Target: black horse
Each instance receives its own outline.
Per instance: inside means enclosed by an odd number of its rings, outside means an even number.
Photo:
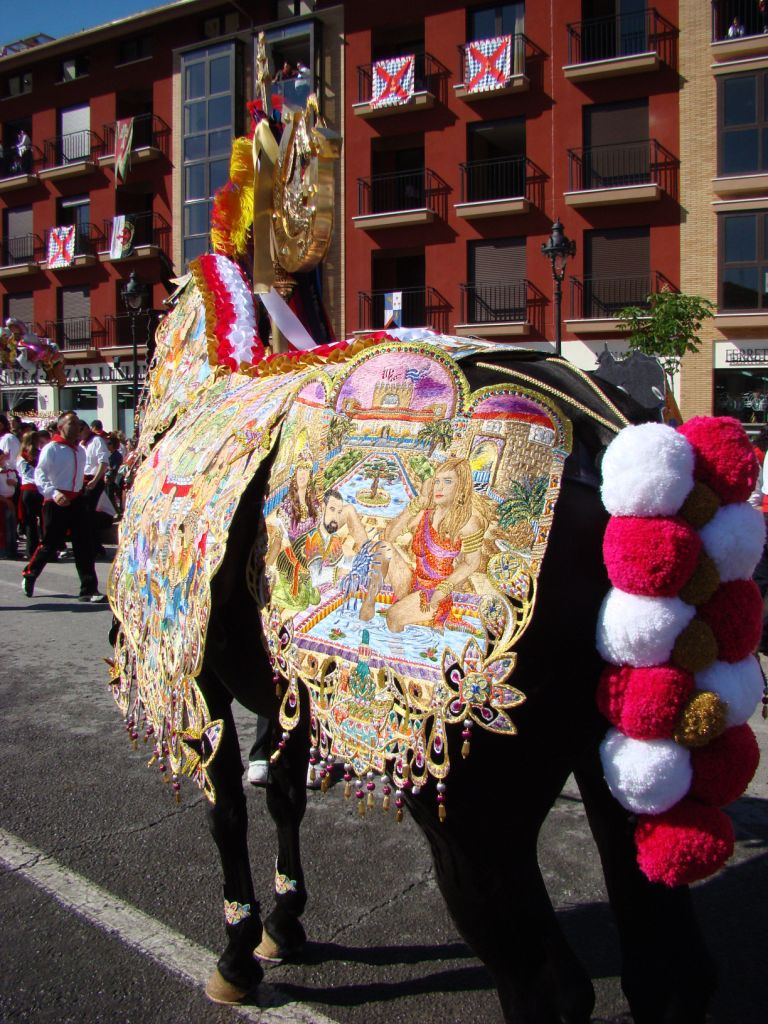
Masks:
[[[406,795],[407,806],[430,843],[440,889],[460,933],[493,975],[506,1022],[517,1024],[588,1024],[595,1001],[589,976],[564,939],[540,872],[536,847],[540,828],[570,773],[576,778],[603,866],[608,893],[621,938],[623,988],[636,1024],[702,1024],[715,983],[714,967],[695,922],[688,890],[650,883],[637,867],[633,819],[611,796],[603,780],[598,749],[607,724],[596,708],[595,692],[601,666],[594,642],[597,613],[609,586],[600,548],[607,517],[599,496],[599,460],[620,425],[616,406],[637,423],[649,415],[608,384],[599,385],[608,402],[562,361],[531,354],[499,353],[491,367],[476,355],[460,363],[473,389],[510,380],[510,371],[529,388],[555,398],[573,422],[574,437],[539,582],[539,595],[533,622],[521,640],[513,683],[528,699],[515,713],[518,736],[503,739],[476,729],[470,758],[462,759],[460,729],[448,730],[451,761],[450,814],[439,821],[432,779],[419,796]],[[243,768],[231,707],[234,699],[255,713],[276,719],[278,704],[272,670],[259,636],[259,605],[245,571],[258,537],[269,467],[263,464],[243,495],[231,527],[225,558],[212,583],[212,610],[199,684],[212,718],[224,721],[223,739],[208,772],[218,797],[208,810],[210,827],[222,859],[225,900],[250,907],[252,915],[226,926],[228,941],[207,991],[217,1001],[238,1002],[263,976],[254,950],[279,958],[299,954],[306,937],[300,920],[307,899],[300,859],[299,831],[306,804],[308,729],[293,729],[272,770],[265,797],[278,834],[277,872],[292,880],[262,924],[252,882],[247,845],[247,806],[242,784]]]

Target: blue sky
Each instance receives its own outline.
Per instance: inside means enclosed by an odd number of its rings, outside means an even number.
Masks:
[[[30,35],[44,33],[57,38],[77,32],[84,28],[88,28],[125,17],[140,11],[165,6],[160,0],[64,0],[35,0],[25,3],[20,0],[0,0],[0,44],[11,42]]]

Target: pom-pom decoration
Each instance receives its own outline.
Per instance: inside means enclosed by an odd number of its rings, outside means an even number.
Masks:
[[[611,515],[604,538],[604,561],[613,589],[606,595],[598,617],[597,648],[608,664],[596,690],[599,709],[612,725],[600,747],[603,770],[609,790],[625,809],[641,816],[635,834],[639,866],[650,880],[673,886],[708,877],[723,865],[733,851],[733,829],[720,808],[742,794],[756,770],[760,752],[746,723],[761,697],[763,681],[759,664],[752,655],[762,631],[762,600],[750,577],[763,549],[765,530],[762,515],[745,503],[753,489],[757,464],[743,429],[735,420],[698,417],[677,430],[656,424],[625,428],[607,449],[603,462],[602,500]]]

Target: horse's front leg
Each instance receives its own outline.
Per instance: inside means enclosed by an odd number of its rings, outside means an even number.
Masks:
[[[220,718],[225,722],[222,737],[217,753],[207,770],[215,792],[215,803],[207,805],[208,824],[220,855],[224,882],[224,907],[227,944],[206,987],[206,993],[214,1002],[237,1003],[262,979],[263,971],[253,957],[253,950],[261,938],[262,926],[253,886],[247,842],[247,806],[242,782],[243,768],[236,729],[231,710],[231,700],[220,685],[204,672],[198,679],[213,719]]]
[[[278,758],[271,766],[266,791],[267,807],[277,829],[278,851],[275,869],[275,906],[265,921],[262,939],[255,955],[266,961],[276,963],[296,954],[304,946],[306,935],[300,920],[306,905],[307,895],[300,855],[300,828],[306,807],[307,766],[309,753],[308,718],[308,700],[306,691],[301,688],[301,721],[288,736]],[[275,730],[279,733],[279,726],[275,725]]]

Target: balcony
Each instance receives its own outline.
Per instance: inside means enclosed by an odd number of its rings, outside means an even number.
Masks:
[[[104,144],[102,139],[95,133],[88,129],[45,140],[43,150],[43,165],[39,173],[40,180],[59,180],[91,173],[98,168],[98,157],[103,151]]]
[[[534,320],[540,322],[540,313],[543,308],[543,296],[528,280],[522,279],[516,281],[488,282],[461,285],[461,323],[453,325],[456,335],[477,335],[488,338],[496,337],[525,336],[529,334]]]
[[[103,347],[106,335],[103,325],[94,318],[89,316],[45,322],[44,335],[54,341],[64,353],[76,353],[80,354],[94,351]]]
[[[529,213],[532,206],[541,208],[543,200],[543,190],[546,174],[525,156],[510,156],[488,160],[472,161],[460,164],[461,178],[461,201],[454,205],[455,215],[467,219],[478,219],[502,215]]]
[[[35,234],[28,234],[23,236],[19,236],[3,239],[0,249],[0,279],[4,279],[29,275],[39,272],[39,262],[43,257],[44,248],[41,238]]]
[[[385,66],[387,62],[383,60],[358,67],[358,101],[353,104],[353,113],[357,116],[368,119],[430,109],[439,101],[444,103],[446,99],[446,84],[449,73],[447,68],[429,53],[418,53],[391,60],[411,58],[412,62],[412,90],[410,86],[411,66],[402,65],[398,70],[390,72]],[[377,86],[374,90],[374,79]]]
[[[465,43],[459,47],[460,81],[454,87],[456,98],[471,102],[526,91],[531,87],[526,60],[535,52],[533,45],[522,33],[507,37],[499,37],[503,40],[479,40]],[[497,43],[495,47],[487,45]]]
[[[566,78],[577,81],[585,81],[658,71],[661,64],[676,68],[678,30],[654,8],[621,15],[593,19],[568,25],[568,63],[563,69]]]
[[[133,223],[133,234],[129,248],[125,247],[127,251],[107,249],[99,252],[99,261],[104,262],[122,262],[145,259],[163,255],[170,260],[171,226],[160,214],[153,212],[125,214],[127,220]],[[108,219],[103,222],[103,238],[105,246],[109,246],[112,238],[113,220]]]
[[[679,161],[655,139],[612,145],[598,146],[568,151],[569,165],[569,190],[564,196],[567,206],[584,207],[659,201],[663,193],[677,197],[678,187]]]
[[[51,229],[47,229],[45,241],[45,261],[41,266],[57,273],[71,269],[93,265],[98,262],[98,253],[105,243],[105,239],[103,235],[95,226],[88,223],[76,225],[74,237],[74,247],[71,262],[67,264],[54,267],[50,266],[51,238]]]
[[[450,307],[446,299],[434,288],[428,286],[386,290],[379,290],[358,294],[358,333],[385,329],[385,297],[396,290],[402,296],[402,308],[399,327],[427,327],[439,333],[447,333]]]
[[[597,334],[620,333],[622,329],[617,318],[622,309],[628,306],[647,307],[649,293],[670,286],[662,274],[650,275],[603,277],[586,277],[582,280],[572,277],[570,281],[570,316],[565,322],[569,330],[575,334]]]
[[[768,10],[760,12],[757,0],[714,0],[711,4],[712,43],[711,50],[713,58],[717,61],[730,61],[768,54],[768,35],[763,32],[764,25],[763,12],[768,20]],[[738,19],[738,25],[734,26],[734,19]]]
[[[171,130],[164,120],[152,113],[133,117],[133,131],[130,158],[131,163],[143,163],[163,157],[169,158]],[[104,143],[104,152],[99,157],[99,166],[114,166],[116,124],[103,125]]]
[[[23,189],[39,182],[38,171],[43,161],[43,155],[41,150],[33,145],[25,155],[24,160],[19,161],[14,153],[13,158],[9,155],[0,165],[0,194]]]
[[[105,336],[104,347],[111,349],[123,349],[127,351],[132,350],[133,341],[132,328],[133,317],[128,314],[108,315],[105,320]],[[136,342],[140,354],[145,354],[152,321],[151,311],[145,310],[137,315],[135,319]]]
[[[446,218],[448,186],[439,176],[429,169],[376,175],[368,179],[358,179],[358,215],[352,218],[355,228],[371,230],[429,224],[437,217]]]

